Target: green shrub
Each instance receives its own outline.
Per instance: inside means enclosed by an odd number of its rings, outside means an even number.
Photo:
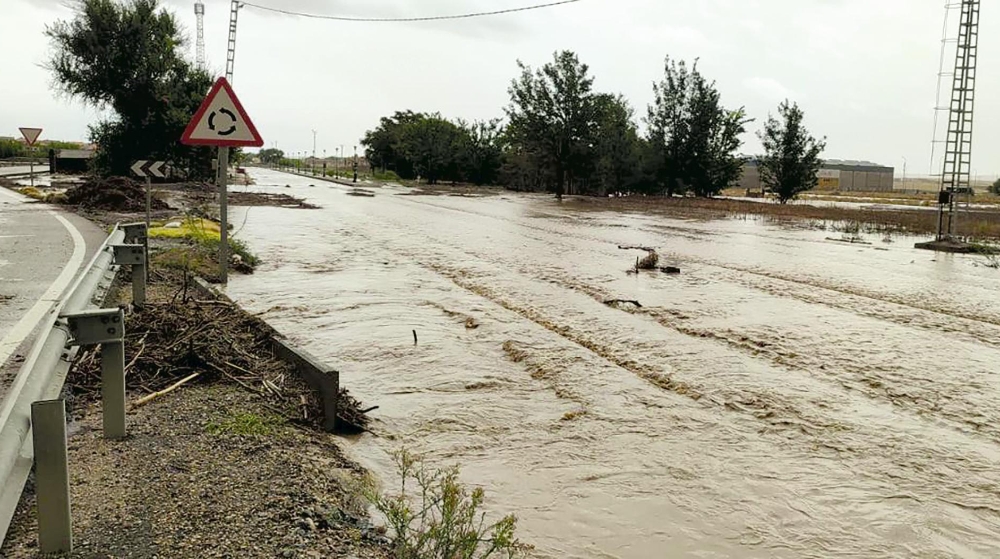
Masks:
[[[385,518],[393,533],[393,549],[395,559],[485,559],[489,557],[523,557],[531,548],[515,538],[516,517],[509,515],[488,526],[482,508],[485,492],[480,487],[469,492],[458,480],[459,471],[457,467],[438,470],[426,468],[423,461],[404,449],[393,456],[402,480],[400,494],[387,496],[370,485],[364,492],[366,497]]]
[[[375,172],[373,177],[377,180],[387,182],[397,182],[401,180],[399,176],[393,171],[388,170],[383,172]]]

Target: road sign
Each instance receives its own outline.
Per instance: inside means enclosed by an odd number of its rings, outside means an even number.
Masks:
[[[19,129],[23,136],[28,146],[33,146],[42,132],[43,130],[40,128],[31,128],[21,127]]]
[[[188,145],[205,145],[223,147],[262,147],[264,142],[230,86],[226,78],[219,78],[193,117],[181,138],[181,143]]]
[[[147,160],[138,160],[132,165],[131,170],[133,173],[142,178],[148,177],[145,171],[145,167],[148,162]]]
[[[166,162],[160,161],[154,161],[148,168],[148,172],[154,177],[161,178],[165,178],[165,174],[161,171]]]
[[[131,167],[132,172],[139,177],[143,178],[147,178],[150,176],[158,178],[165,178],[164,167],[167,163],[162,161],[138,160]]]

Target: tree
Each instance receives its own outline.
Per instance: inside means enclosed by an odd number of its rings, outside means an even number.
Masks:
[[[365,148],[366,158],[373,169],[392,170],[400,177],[406,179],[411,179],[415,177],[413,162],[406,157],[401,148],[401,135],[404,128],[409,124],[425,119],[425,114],[408,111],[398,111],[391,117],[383,117],[380,121],[379,126],[372,130],[367,131],[361,143]]]
[[[557,197],[562,198],[567,182],[571,183],[574,174],[579,175],[581,164],[589,160],[591,132],[594,121],[594,97],[591,91],[594,80],[588,74],[588,66],[580,63],[576,55],[568,50],[554,54],[554,60],[536,71],[519,61],[521,76],[513,80],[509,90],[511,102],[506,111],[510,121],[509,130],[512,141],[536,163],[546,168],[545,176],[553,180]]]
[[[654,84],[654,101],[647,111],[648,139],[654,155],[652,172],[657,186],[669,196],[691,192],[698,196],[713,196],[739,179],[743,161],[736,154],[742,144],[741,137],[751,119],[747,118],[743,108],[731,112],[721,105],[721,96],[714,83],[707,81],[697,68],[697,62],[689,69],[684,61],[677,62],[666,57],[663,81]]]
[[[989,190],[992,194],[1000,196],[1000,178],[998,178],[989,188]]]
[[[284,151],[274,148],[261,149],[257,156],[263,164],[270,165],[279,163],[285,156]]]
[[[399,148],[403,155],[413,163],[414,170],[430,184],[435,184],[442,178],[455,180],[458,174],[458,152],[460,148],[462,132],[457,125],[443,118],[438,113],[422,119],[410,122],[403,127],[399,139]]]
[[[803,125],[803,112],[796,103],[791,104],[786,100],[778,108],[780,120],[769,114],[764,131],[757,133],[764,146],[764,155],[760,157],[759,166],[761,181],[767,190],[776,195],[782,204],[794,199],[799,193],[813,189],[818,183],[818,172],[822,163],[820,156],[826,145],[824,140],[817,140],[811,136]]]
[[[640,178],[641,167],[640,158],[640,141],[636,125],[633,121],[633,110],[622,95],[598,94],[595,99],[596,128],[594,136],[594,153],[596,158],[595,181],[600,187],[597,193],[602,194],[610,192],[627,192]]]
[[[101,174],[127,174],[130,166],[137,159],[168,159],[202,177],[211,175],[211,149],[182,146],[179,137],[211,85],[211,77],[184,60],[180,50],[185,43],[173,14],[159,8],[157,0],[80,0],[74,20],[57,22],[45,30],[54,47],[48,65],[61,92],[102,109],[111,109],[115,115],[90,127],[90,140],[99,145],[94,170]]]
[[[479,121],[469,124],[459,120],[458,125],[461,130],[459,164],[462,178],[470,181],[477,185],[492,184],[498,179],[503,157],[503,147],[501,142],[504,132],[500,119],[493,119],[489,121]]]

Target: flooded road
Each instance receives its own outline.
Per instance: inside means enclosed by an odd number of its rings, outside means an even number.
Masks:
[[[315,211],[260,207],[235,210],[232,221],[265,263],[256,275],[235,278],[228,293],[305,348],[341,371],[342,382],[366,404],[378,405],[374,432],[353,441],[353,455],[386,479],[393,479],[389,453],[404,444],[440,465],[461,464],[463,480],[485,487],[491,511],[518,515],[520,536],[537,547],[537,557],[645,558],[650,557],[998,557],[1000,542],[1000,274],[974,257],[916,251],[910,239],[859,245],[829,241],[830,232],[782,228],[751,220],[689,221],[658,215],[594,211],[542,196],[505,194],[483,197],[401,195],[405,189],[373,188],[374,197],[348,196],[349,187],[265,170],[253,170],[258,190],[301,196],[324,207]],[[619,245],[652,246],[683,274],[625,274],[641,251],[619,249]],[[607,306],[607,299],[634,299],[642,305]]]

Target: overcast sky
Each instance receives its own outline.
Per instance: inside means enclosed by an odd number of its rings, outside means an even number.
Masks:
[[[901,168],[906,157],[910,174],[928,174],[944,9],[940,0],[584,0],[575,4],[491,18],[429,23],[345,23],[278,15],[247,6],[241,10],[233,87],[270,147],[274,143],[286,152],[312,151],[312,129],[317,130],[317,152],[331,154],[342,144],[347,154],[379,117],[397,110],[436,111],[450,118],[481,119],[502,116],[518,58],[534,67],[546,63],[557,49],[574,50],[591,68],[597,90],[624,94],[634,106],[639,124],[652,97],[651,83],[662,76],[663,58],[700,59],[701,72],[716,81],[726,106],[744,106],[756,121],[745,138],[746,154],[760,150],[755,133],[783,98],[794,100],[805,110],[807,127],[828,139],[827,158],[864,159]],[[42,66],[50,46],[43,35],[45,24],[72,16],[63,0],[0,0],[0,115],[0,135],[16,135],[18,126],[41,126],[47,139],[85,139],[87,124],[102,116],[78,102],[53,95],[51,77]],[[977,117],[973,167],[981,175],[1000,173],[1000,102],[1000,46],[1000,13],[986,5],[981,30]],[[436,15],[524,6],[538,0],[252,0],[258,4],[320,14],[388,16]],[[205,28],[208,64],[218,74],[224,69],[229,1],[206,0]],[[175,11],[189,38],[188,53],[193,60],[195,24],[192,1],[167,0],[164,5]]]

